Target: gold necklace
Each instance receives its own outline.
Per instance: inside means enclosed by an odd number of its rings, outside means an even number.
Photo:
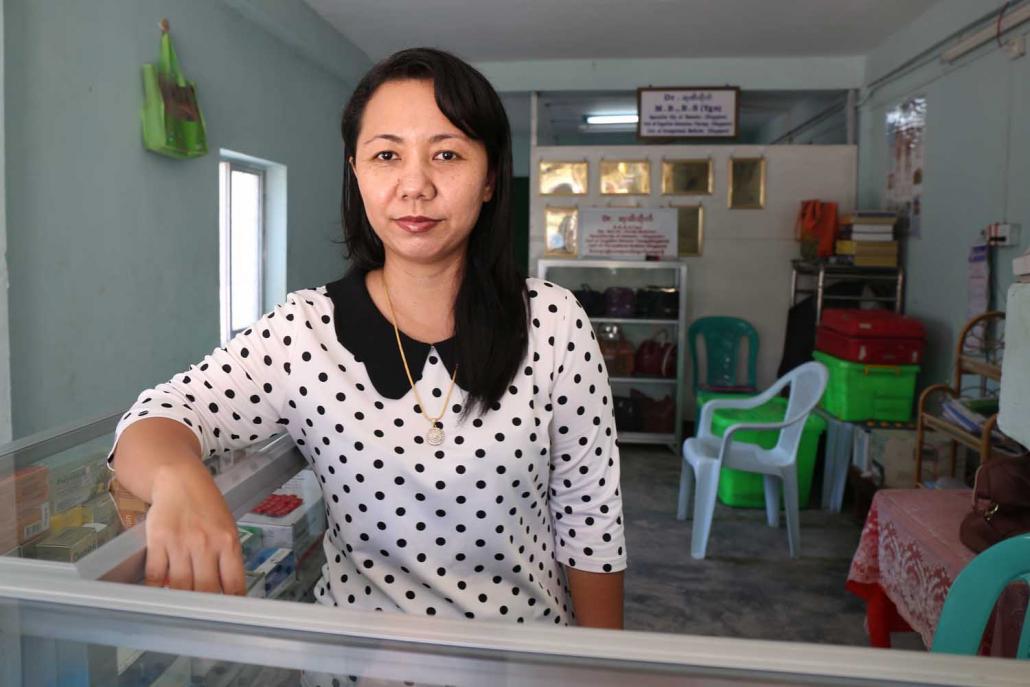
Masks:
[[[443,429],[439,424],[440,419],[445,415],[451,394],[455,385],[457,365],[453,371],[449,387],[440,413],[435,417],[430,417],[426,411],[426,406],[419,394],[415,383],[411,374],[401,340],[395,312],[391,297],[386,283],[384,270],[381,274],[381,280],[390,310],[392,322],[398,347],[406,375],[422,415],[430,423],[430,427],[425,436],[426,442],[433,446],[437,446],[443,443],[445,436]]]

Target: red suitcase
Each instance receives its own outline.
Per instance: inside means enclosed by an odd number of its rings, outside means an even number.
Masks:
[[[896,365],[921,364],[925,343],[925,329],[919,320],[883,310],[829,309],[823,312],[821,323],[817,330],[816,349],[847,361],[871,364]]]

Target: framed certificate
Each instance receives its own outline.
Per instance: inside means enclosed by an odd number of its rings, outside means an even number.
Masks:
[[[541,160],[538,167],[539,185],[539,193],[543,195],[584,195],[588,193],[589,183],[589,163],[585,161],[572,162],[562,161],[549,161]]]
[[[728,208],[733,209],[763,209],[766,201],[766,162],[764,158],[731,158],[729,162],[728,195]]]
[[[578,207],[559,207],[547,206],[545,210],[545,255],[557,257],[575,257],[578,251]]]
[[[602,160],[600,164],[600,190],[602,195],[650,195],[650,160]]]
[[[677,236],[678,256],[683,257],[695,257],[702,256],[704,226],[704,209],[702,205],[674,206],[677,212]]]
[[[662,195],[705,195],[712,194],[714,189],[714,166],[711,159],[684,159],[680,160],[662,160]]]

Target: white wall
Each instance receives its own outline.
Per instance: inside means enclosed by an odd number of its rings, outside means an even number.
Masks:
[[[774,381],[782,352],[789,299],[791,260],[799,256],[799,247],[794,238],[795,221],[801,200],[813,198],[837,201],[843,213],[854,208],[858,155],[854,146],[717,146],[537,147],[531,167],[531,221],[530,262],[534,267],[544,250],[544,214],[546,205],[606,206],[616,197],[599,195],[598,171],[600,159],[650,159],[652,163],[652,196],[615,198],[620,204],[635,198],[643,208],[692,203],[698,198],[705,209],[703,256],[685,259],[688,266],[688,322],[709,315],[736,316],[750,321],[758,330],[761,339],[758,367],[759,384],[763,386]],[[727,167],[730,157],[756,157],[765,156],[767,163],[766,209],[759,210],[729,210],[727,206]],[[715,170],[715,192],[709,196],[660,196],[660,167],[662,159],[712,157]],[[590,195],[574,197],[542,196],[536,193],[538,162],[542,160],[589,160],[591,170]]]

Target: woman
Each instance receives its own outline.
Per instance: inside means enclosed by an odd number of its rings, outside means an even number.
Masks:
[[[366,610],[605,627],[622,626],[622,571],[625,565],[618,459],[609,386],[601,355],[586,315],[569,291],[543,281],[518,277],[512,257],[510,215],[511,146],[508,122],[499,98],[482,74],[444,51],[404,50],[373,67],[356,89],[344,113],[342,130],[347,156],[343,193],[344,232],[352,267],[346,277],[327,286],[290,293],[286,302],[184,373],[142,394],[118,426],[112,466],[122,484],[148,502],[146,575],[148,584],[235,594],[244,592],[242,561],[234,520],[199,457],[246,445],[286,430],[322,482],[328,514],[325,566],[315,596],[323,604]]]

